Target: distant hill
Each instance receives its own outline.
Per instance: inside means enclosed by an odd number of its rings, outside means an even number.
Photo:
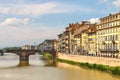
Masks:
[[[2,48],[5,50],[21,50],[21,47],[5,47],[7,48]]]

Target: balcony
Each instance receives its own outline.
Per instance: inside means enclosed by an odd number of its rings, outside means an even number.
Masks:
[[[98,49],[102,52],[119,52],[119,49]]]
[[[106,44],[105,41],[102,41],[103,44]]]
[[[116,43],[115,40],[112,40],[112,43],[115,44]]]
[[[111,40],[107,41],[103,41],[101,42],[105,45],[106,44],[112,43],[113,44],[115,44],[119,42],[114,40]]]

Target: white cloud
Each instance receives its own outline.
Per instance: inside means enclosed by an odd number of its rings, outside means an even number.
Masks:
[[[62,10],[57,10],[59,9],[55,8],[61,6],[57,3],[44,3],[42,4],[33,4],[19,5],[15,7],[10,7],[0,8],[0,13],[7,14],[13,14],[26,15],[36,15],[34,16],[38,15],[41,15],[51,13],[57,13],[64,12],[64,10],[60,9]]]
[[[0,23],[0,45],[1,43],[0,47],[3,46],[21,46],[25,44],[34,44],[34,42],[39,43],[43,40],[46,39],[52,38],[56,38],[57,34],[59,34],[59,32],[62,32],[62,29],[60,29],[52,27],[37,25],[31,25],[28,23],[29,19],[28,18],[22,19],[13,18],[9,18],[7,19],[3,22]],[[20,27],[14,27],[14,23],[16,25],[20,25]],[[27,22],[28,24],[26,24]],[[23,25],[21,25],[22,23]],[[24,25],[25,23],[26,25]]]
[[[99,18],[92,18],[88,21],[90,21],[90,23],[99,23],[100,22]]]
[[[7,36],[2,36],[0,37],[9,38],[9,36],[13,36],[13,39],[15,36],[16,39],[20,39],[21,40],[25,38],[26,39],[33,39],[31,38],[37,39],[39,35],[40,36],[43,37],[41,38],[48,37],[49,37],[59,32],[56,30],[62,31],[53,27],[50,27],[50,28],[47,26],[36,25],[32,25],[28,23],[29,21],[29,19],[27,18],[22,19],[12,18],[7,18],[6,20],[0,23],[0,35],[5,35]],[[22,27],[15,27],[15,25],[19,25]],[[7,31],[9,34],[6,34]]]
[[[87,8],[74,5],[62,4],[63,3],[50,2],[46,2],[48,3],[36,4],[28,4],[20,5],[16,5],[12,6],[14,5],[7,7],[0,7],[0,13],[5,14],[10,14],[25,15],[40,16],[46,14],[62,13],[66,13],[76,11],[87,12],[92,10],[88,8]]]
[[[13,26],[24,25],[29,23],[29,18],[20,19],[14,18],[7,18],[6,20],[0,23],[1,26],[5,26],[12,25]]]
[[[115,0],[113,3],[114,6],[116,7],[120,7],[120,0]]]

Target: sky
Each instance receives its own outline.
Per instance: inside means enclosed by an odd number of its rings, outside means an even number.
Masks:
[[[17,46],[22,46],[26,44],[34,45],[38,44],[42,42],[46,39],[56,39],[58,34],[62,33],[69,24],[69,23],[73,23],[80,22],[84,20],[92,21],[90,22],[92,23],[97,22],[99,19],[110,14],[111,13],[118,13],[120,10],[120,0],[0,0],[0,48],[4,47]]]

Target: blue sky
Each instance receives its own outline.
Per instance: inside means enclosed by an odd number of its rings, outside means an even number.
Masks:
[[[63,32],[65,29],[69,24],[69,23],[73,23],[80,22],[84,20],[88,20],[92,22],[94,22],[98,21],[99,18],[109,15],[111,13],[115,13],[120,11],[120,0],[0,0],[0,37],[1,35],[0,42],[0,47],[13,46],[21,46],[25,44],[37,44],[41,43],[44,39],[50,39],[57,38],[57,35]]]

